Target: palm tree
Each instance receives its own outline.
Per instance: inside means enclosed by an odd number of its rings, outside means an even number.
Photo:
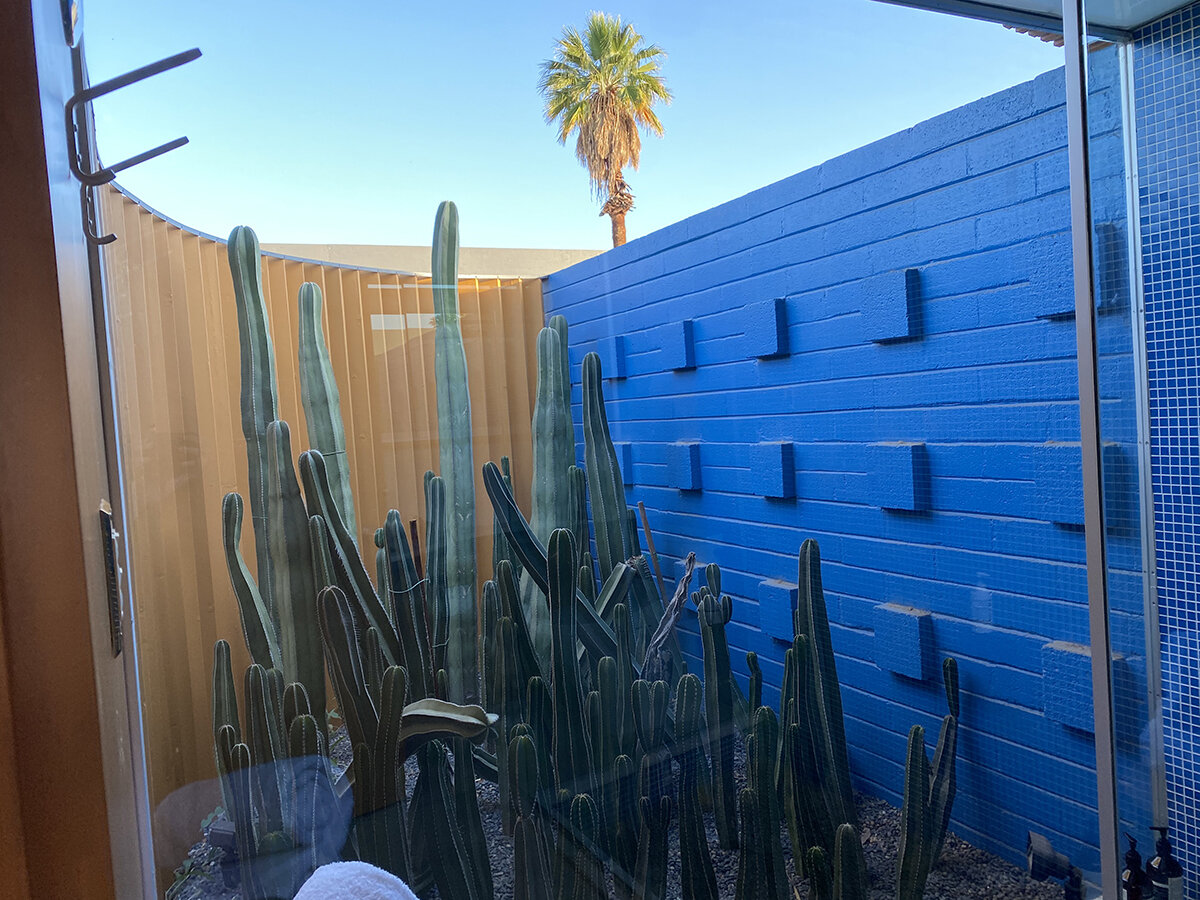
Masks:
[[[621,172],[628,164],[637,169],[641,146],[639,128],[661,136],[664,129],[653,109],[656,102],[669,103],[672,96],[659,72],[666,53],[659,45],[647,44],[634,28],[617,17],[593,11],[582,33],[569,25],[556,44],[554,57],[542,63],[539,89],[545,101],[545,121],[558,126],[558,141],[563,144],[577,131],[576,156],[587,169],[596,198],[606,198],[600,214],[611,216],[613,247],[626,243],[625,215],[633,205],[633,195]]]

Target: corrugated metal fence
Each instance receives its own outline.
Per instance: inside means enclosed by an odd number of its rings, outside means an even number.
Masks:
[[[246,491],[247,465],[239,411],[240,374],[236,313],[224,242],[181,228],[112,187],[103,189],[103,223],[120,239],[105,249],[118,396],[119,436],[123,455],[144,719],[153,805],[184,784],[213,776],[210,695],[212,648],[218,637],[233,646],[235,673],[247,664],[237,609],[221,549],[220,502],[227,491]],[[340,392],[357,511],[360,545],[373,572],[373,533],[392,506],[423,525],[422,473],[437,466],[438,445],[433,360],[432,293],[428,277],[263,256],[263,280],[278,371],[279,415],[291,425],[294,453],[307,449],[307,431],[299,398],[297,292],[303,281],[317,282],[324,295],[325,331]],[[462,325],[469,370],[476,463],[512,456],[518,496],[529,496],[530,425],[535,389],[535,342],[543,317],[539,279],[471,279],[460,281]],[[479,559],[490,560],[492,515],[479,479]],[[243,553],[253,561],[252,534],[247,526]]]

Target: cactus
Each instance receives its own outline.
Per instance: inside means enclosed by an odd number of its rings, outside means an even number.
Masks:
[[[570,809],[571,829],[574,837],[576,855],[573,868],[574,881],[573,900],[607,900],[607,891],[599,842],[601,838],[601,826],[597,808],[592,798],[587,793],[574,796]]]
[[[904,796],[901,821],[901,849],[898,862],[897,893],[899,900],[920,900],[929,871],[937,862],[944,844],[956,789],[956,766],[959,702],[959,686],[957,664],[953,657],[943,661],[943,677],[949,712],[943,720],[932,766],[925,750],[924,729],[915,724],[910,731],[906,760]]]
[[[635,892],[641,827],[637,781],[637,768],[631,756],[622,754],[616,758],[614,765],[617,780],[618,796],[617,820],[614,846],[611,850],[611,866],[616,894],[619,900],[631,900]]]
[[[861,842],[854,826],[844,823],[837,828],[835,842],[833,883],[833,892],[834,900],[868,900],[870,893],[869,880]]]
[[[638,857],[634,896],[635,900],[664,900],[666,892],[668,837],[673,808],[672,797],[664,794],[657,805],[645,796],[640,798],[641,826],[638,849]]]
[[[702,815],[699,774],[701,755],[700,716],[702,689],[701,681],[694,673],[682,676],[677,688],[675,712],[675,734],[680,768],[678,791],[680,857],[682,876],[682,895],[685,900],[717,900],[718,896],[716,879]]]
[[[820,765],[822,770],[830,772],[836,780],[838,805],[831,816],[835,822],[857,824],[857,815],[850,778],[841,699],[821,579],[819,549],[815,540],[804,540],[800,550],[797,606],[795,614],[795,636],[807,636],[811,651],[809,677],[813,678],[818,705],[821,728]]]
[[[478,896],[482,898],[491,898],[494,892],[492,871],[478,803],[474,765],[474,756],[470,741],[462,737],[454,739],[454,789],[456,814],[462,831],[467,862],[474,877]]]
[[[898,900],[921,900],[929,869],[932,846],[932,821],[928,801],[930,777],[930,764],[924,747],[924,729],[918,725],[913,725],[909,734],[905,771],[904,797],[902,811],[900,846],[898,855],[897,892]]]
[[[774,711],[764,705],[755,712],[751,736],[747,744],[747,757],[749,761],[748,783],[754,784],[755,812],[758,818],[757,832],[762,843],[762,882],[759,889],[766,900],[784,900],[787,882],[780,839],[780,809],[776,783],[777,749],[779,737],[778,719]]]
[[[222,508],[222,532],[226,560],[238,605],[245,642],[254,662],[265,667],[277,666],[281,658],[276,629],[267,605],[254,579],[250,574],[240,549],[244,505],[240,494],[231,492],[225,495]]]
[[[615,845],[618,820],[619,794],[616,761],[620,753],[620,731],[624,704],[620,693],[617,661],[611,657],[604,657],[598,662],[596,678],[597,690],[589,694],[589,701],[595,697],[594,711],[589,711],[588,719],[593,748],[593,758],[598,778],[598,796],[601,806],[605,846],[610,852]]]
[[[792,841],[794,855],[801,855],[807,848],[818,846],[828,855],[834,848],[836,817],[840,808],[839,787],[831,769],[826,766],[822,755],[824,726],[820,719],[820,706],[812,673],[810,645],[807,636],[799,635],[787,653],[793,657],[792,671],[795,680],[790,701],[790,722],[785,731],[784,762],[789,768],[786,800],[789,831]]]
[[[436,741],[424,746],[418,756],[421,778],[427,779],[428,789],[422,793],[421,809],[414,810],[414,817],[425,831],[429,849],[428,861],[439,896],[464,900],[483,900],[478,892],[475,876],[470,867],[470,859],[454,806],[450,774],[444,745]]]
[[[755,652],[750,651],[746,653],[746,661],[749,674],[749,684],[748,701],[751,714],[762,706],[762,696],[763,674]]]
[[[600,579],[605,580],[617,564],[625,561],[629,557],[624,542],[626,507],[623,481],[615,449],[612,442],[604,403],[600,357],[594,353],[588,353],[584,358],[582,370],[583,400],[583,425],[585,449],[585,466],[592,507]]]
[[[738,872],[736,887],[736,900],[761,900],[768,895],[765,890],[765,849],[760,838],[759,829],[760,822],[757,813],[758,802],[753,789],[747,786],[739,792],[738,813],[740,828],[738,845],[739,849]]]
[[[959,710],[960,710],[958,669],[956,659],[947,657],[943,662],[943,679],[949,712],[943,719],[931,771],[930,802],[933,819],[933,843],[930,862],[930,869],[938,862],[944,845],[956,792],[956,764]]]
[[[383,531],[385,557],[388,571],[387,587],[391,616],[402,646],[402,660],[407,671],[410,697],[420,699],[433,695],[433,663],[427,622],[426,593],[417,576],[411,549],[398,511],[389,509]]]
[[[479,695],[476,638],[476,555],[474,467],[469,390],[458,303],[458,263],[459,241],[457,208],[450,202],[440,204],[435,221],[432,257],[433,290],[435,313],[435,373],[438,419],[440,475],[445,479],[449,510],[446,535],[446,576],[448,611],[446,662],[449,696],[461,702],[472,702]]]
[[[274,620],[274,598],[267,504],[267,426],[277,419],[278,403],[273,349],[262,287],[259,244],[255,233],[246,226],[233,228],[228,240],[227,249],[235,296],[239,337],[241,376],[241,418],[243,435],[247,446],[251,516],[255,541],[257,582],[270,617]]]
[[[514,859],[514,896],[531,900],[550,900],[551,894],[550,876],[542,833],[534,818],[540,789],[538,753],[533,740],[527,736],[518,736],[511,741],[508,747],[509,780],[512,785],[517,814],[513,837]]]
[[[319,286],[307,281],[299,288],[299,335],[298,350],[301,399],[305,415],[309,446],[321,453],[325,460],[336,506],[351,535],[357,536],[356,519],[344,428],[340,407],[339,392],[322,329],[322,296]]]
[[[731,667],[725,628],[732,618],[732,602],[730,596],[705,592],[699,604],[699,618],[704,655],[706,734],[713,778],[713,812],[721,848],[732,849],[737,846],[736,792],[734,782],[734,729]],[[714,581],[719,591],[719,577],[709,575],[710,591]]]
[[[810,897],[814,900],[834,900],[834,887],[825,852],[820,846],[813,846],[806,852],[804,859],[804,869],[807,874],[810,886]]]
[[[551,536],[548,560],[549,584],[549,598],[552,620],[553,753],[557,789],[572,793],[595,793],[591,789],[592,763],[583,712],[576,646],[577,638],[576,615],[576,552],[572,535],[568,529],[556,529]]]

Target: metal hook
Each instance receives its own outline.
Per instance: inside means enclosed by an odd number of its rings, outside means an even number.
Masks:
[[[92,244],[99,246],[107,245],[117,240],[117,236],[111,232],[100,237],[94,232],[93,223],[97,222],[94,200],[89,185],[80,184],[81,204],[83,212],[83,220],[85,235]]]
[[[68,160],[72,173],[84,186],[97,187],[110,182],[115,179],[117,173],[189,143],[187,137],[181,137],[107,167],[94,171],[85,171],[81,166],[76,135],[76,123],[75,114],[78,107],[99,97],[199,58],[202,54],[198,47],[158,61],[77,92],[65,104],[65,115],[68,144]]]

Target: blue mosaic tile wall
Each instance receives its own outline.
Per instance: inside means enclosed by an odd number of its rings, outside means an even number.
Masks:
[[[736,610],[729,631],[735,664],[745,675],[744,652],[757,652],[768,684],[764,699],[776,704],[796,582],[796,552],[804,537],[819,539],[856,784],[898,805],[907,731],[919,722],[933,741],[945,703],[939,679],[942,656],[959,659],[964,694],[958,789],[952,828],[969,841],[1023,865],[1026,831],[1041,831],[1083,868],[1098,868],[1096,797],[1088,667],[1079,663],[1088,641],[1063,78],[1060,70],[962,108],[551,275],[543,287],[547,315],[562,312],[570,323],[576,405],[582,355],[596,349],[604,361],[607,406],[630,503],[644,501],[668,572],[690,550],[721,567]],[[1109,469],[1127,473],[1136,459],[1128,291],[1107,291],[1100,315]],[[1117,197],[1097,207],[1110,250],[1126,232],[1117,54],[1112,49],[1093,57],[1094,173]],[[1145,693],[1141,560],[1136,527],[1109,534],[1117,643],[1129,653],[1131,694]],[[681,623],[690,668],[703,670],[693,615]],[[1135,477],[1112,484],[1109,499],[1136,510]],[[1128,256],[1101,253],[1116,285]]]
[[[1192,879],[1187,897],[1200,898],[1196,877],[1200,870],[1200,738],[1196,730],[1200,709],[1200,559],[1197,549],[1197,526],[1200,521],[1200,365],[1196,351],[1200,343],[1200,279],[1200,88],[1197,81],[1200,46],[1200,4],[1151,25],[1137,35],[1134,57],[1141,228],[1148,351],[1152,463],[1163,670],[1163,724],[1170,823],[1179,855]]]

